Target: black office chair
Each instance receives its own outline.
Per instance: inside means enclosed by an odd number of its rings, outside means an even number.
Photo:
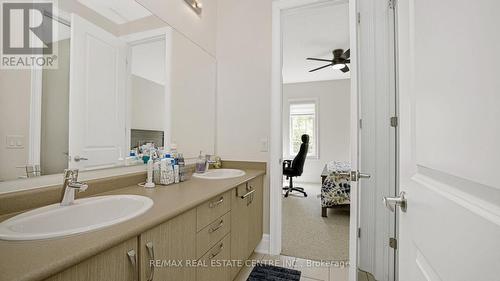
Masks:
[[[304,188],[298,187],[293,187],[293,177],[297,177],[302,175],[305,161],[308,152],[309,142],[309,135],[305,134],[301,136],[302,142],[299,152],[293,160],[283,160],[283,173],[289,180],[289,187],[283,187],[283,190],[286,190],[285,197],[289,197],[288,196],[290,192],[297,191],[301,193],[307,198],[307,194],[304,190]]]

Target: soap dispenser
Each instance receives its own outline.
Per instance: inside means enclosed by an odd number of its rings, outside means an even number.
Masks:
[[[206,170],[207,158],[202,155],[202,151],[200,151],[200,153],[196,163],[196,167],[195,172],[200,174],[205,172]]]

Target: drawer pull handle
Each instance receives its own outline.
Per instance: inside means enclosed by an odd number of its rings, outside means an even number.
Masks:
[[[223,203],[224,199],[224,197],[220,197],[220,199],[219,200],[214,202],[210,202],[209,207],[210,208],[214,208]]]
[[[216,253],[212,253],[209,259],[212,259],[219,255],[222,251],[224,247],[224,245],[222,242],[219,247],[219,249]]]
[[[137,262],[137,258],[135,250],[131,249],[133,250],[131,250],[127,252],[127,257],[128,255],[129,260],[133,267],[134,276],[133,280],[137,280],[138,274]]]
[[[252,190],[241,196],[240,197],[241,199],[245,199],[246,198],[255,192],[255,189]]]
[[[222,219],[217,227],[213,227],[209,229],[209,233],[212,233],[216,231],[222,227],[223,227],[224,224],[223,221]]]
[[[151,242],[146,243],[146,245],[149,257],[149,267],[150,269],[149,276],[147,279],[148,281],[152,281],[154,278],[154,274],[155,270],[154,266],[154,262],[150,262],[155,260],[154,249],[153,243]]]

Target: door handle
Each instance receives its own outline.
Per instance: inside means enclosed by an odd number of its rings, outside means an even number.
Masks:
[[[402,212],[406,212],[407,208],[407,200],[405,196],[405,192],[403,190],[398,197],[385,197],[384,196],[383,201],[385,205],[391,212],[395,212],[396,208],[396,206],[399,206]]]
[[[218,206],[224,202],[224,198],[222,195],[219,200],[212,202],[209,203],[209,208],[214,208]]]
[[[211,233],[212,233],[218,230],[224,226],[224,222],[223,219],[221,219],[219,225],[215,227],[210,228],[208,232]]]
[[[153,242],[149,242],[145,244],[148,252],[149,258],[149,267],[150,271],[149,272],[149,276],[147,277],[147,281],[152,281],[154,278],[155,268],[154,264],[155,258]]]
[[[351,181],[357,181],[360,179],[367,179],[371,178],[371,175],[366,173],[362,173],[358,171],[351,171],[349,172],[339,172],[338,175],[339,175],[345,179],[347,179]]]
[[[357,175],[357,179],[367,179],[371,178],[371,175],[370,174],[362,173],[361,174],[358,170]]]
[[[221,253],[224,248],[224,244],[222,242],[219,246],[219,248],[217,252],[211,254],[209,259],[211,260],[212,259],[216,257]]]
[[[255,189],[252,190],[241,196],[240,197],[241,199],[245,199],[246,198],[255,192]]]
[[[74,161],[77,162],[81,161],[88,160],[88,158],[78,156],[77,154],[75,157],[74,155]]]
[[[133,266],[134,278],[133,280],[136,281],[137,279],[138,274],[137,263],[137,256],[135,250],[131,249],[133,250],[128,251],[127,254],[127,255],[132,266]]]

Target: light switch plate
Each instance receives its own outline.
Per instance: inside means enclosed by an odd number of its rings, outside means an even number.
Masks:
[[[9,149],[23,149],[24,147],[24,136],[20,135],[8,135],[6,138],[6,148]]]
[[[268,139],[266,138],[262,138],[261,141],[261,146],[260,151],[263,152],[268,152]]]

